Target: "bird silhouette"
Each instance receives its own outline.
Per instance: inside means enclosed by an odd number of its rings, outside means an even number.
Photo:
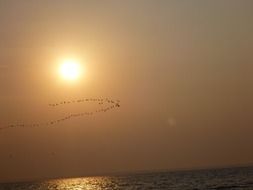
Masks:
[[[87,98],[85,99],[69,100],[61,101],[57,103],[52,103],[48,104],[48,106],[53,107],[59,106],[61,105],[74,103],[93,102],[100,102],[98,103],[100,106],[104,105],[108,105],[108,106],[98,109],[94,111],[88,112],[82,112],[73,114],[73,113],[66,116],[65,117],[56,119],[51,121],[39,123],[33,123],[27,124],[23,123],[17,124],[10,124],[4,127],[0,127],[0,130],[11,128],[22,127],[36,127],[53,125],[67,120],[72,119],[76,117],[87,116],[91,116],[95,114],[96,113],[106,112],[120,106],[119,102],[121,101],[119,100],[114,100],[107,98]]]

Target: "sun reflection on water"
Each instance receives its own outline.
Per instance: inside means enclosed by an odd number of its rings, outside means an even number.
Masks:
[[[90,177],[86,178],[79,178],[67,179],[51,180],[46,182],[46,185],[48,189],[61,190],[101,190],[108,189],[108,187],[113,190],[113,189],[117,188],[116,184],[113,182],[112,178],[108,177]]]
[[[140,173],[119,175],[100,177],[75,178],[71,179],[64,179],[52,180],[37,182],[30,182],[12,183],[0,184],[0,190],[70,190],[115,190],[132,189],[130,190],[145,189],[143,190],[150,189],[163,190],[172,189],[176,190],[189,189],[209,189],[212,187],[222,189],[230,189],[230,187],[234,187],[237,189],[253,189],[252,180],[244,180],[247,179],[252,179],[252,167],[247,167],[245,168],[235,168],[204,170],[188,171],[168,172]]]

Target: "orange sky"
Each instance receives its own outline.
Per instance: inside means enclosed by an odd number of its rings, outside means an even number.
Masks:
[[[51,127],[33,128],[17,128],[0,131],[0,181],[56,177],[79,176],[112,172],[162,169],[195,168],[248,164],[253,162],[252,144],[253,82],[252,70],[253,28],[253,2],[249,0],[237,0],[205,1],[198,0],[180,1],[147,0],[133,1],[83,1],[79,0],[39,1],[0,0],[0,125],[4,126],[10,123],[46,121],[73,111],[95,110],[98,105],[94,103],[80,104],[70,107],[66,106],[56,110],[48,107],[48,103],[71,99],[86,98],[109,98],[121,100],[121,108],[91,117],[79,117]],[[85,74],[75,83],[64,82],[57,73],[58,60],[76,56],[85,68]]]

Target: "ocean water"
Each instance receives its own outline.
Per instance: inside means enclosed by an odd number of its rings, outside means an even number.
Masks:
[[[152,190],[150,189],[159,190],[253,190],[253,167],[245,167],[243,168],[213,169],[211,170],[186,171],[172,172],[166,172],[144,173],[113,176],[95,177],[91,177],[68,179],[60,179],[35,182],[11,183],[6,183],[0,184],[0,190],[126,190]]]

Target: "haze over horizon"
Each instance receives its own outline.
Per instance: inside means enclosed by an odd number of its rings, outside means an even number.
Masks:
[[[30,179],[95,175],[114,172],[149,170],[171,170],[181,168],[203,168],[253,164],[253,145],[253,100],[253,53],[253,0],[222,0],[218,1],[204,0],[172,0],[106,1],[58,0],[54,1],[46,0],[0,0],[0,127],[17,123],[32,123],[48,121],[73,113],[95,111],[100,105],[94,102],[52,108],[47,104],[61,101],[85,98],[107,98],[120,101],[122,107],[89,117],[79,117],[48,127],[26,128],[13,128],[0,131],[0,181],[16,181],[24,179]],[[67,72],[79,64],[82,70],[77,78],[75,69],[70,73],[65,73],[65,78],[69,76],[74,81],[67,81],[58,73],[60,60],[73,59],[76,64],[68,66]]]

